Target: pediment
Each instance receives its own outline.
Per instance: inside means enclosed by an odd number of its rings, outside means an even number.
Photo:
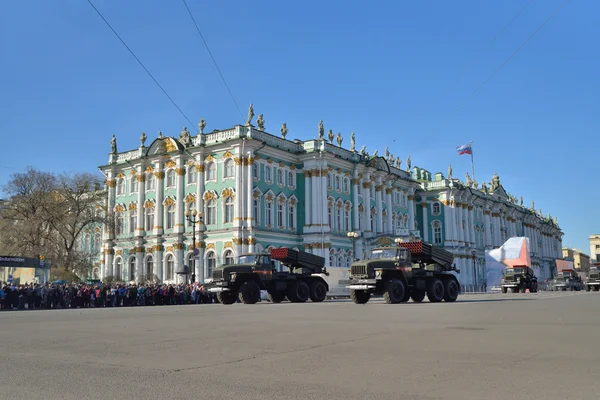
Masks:
[[[165,154],[175,151],[180,151],[184,149],[183,145],[179,141],[174,138],[170,137],[166,137],[162,138],[158,138],[154,140],[154,141],[148,149],[146,155],[148,156],[152,155]]]

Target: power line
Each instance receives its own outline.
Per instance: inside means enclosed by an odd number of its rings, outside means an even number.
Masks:
[[[229,94],[243,122],[244,118],[243,115],[228,85],[227,84],[225,79],[220,69],[217,64],[217,63],[210,50],[207,43],[202,34],[200,29],[187,4],[186,0],[182,0],[187,10],[187,11],[195,26],[197,31],[201,38],[215,66]]]
[[[189,122],[190,126],[192,126],[198,131],[198,127],[190,121],[190,120],[161,85],[158,82],[125,42],[113,28],[91,1],[92,0],[87,0],[88,2],[106,24],[117,37],[135,59],[167,97],[171,102],[177,109],[185,119]]]

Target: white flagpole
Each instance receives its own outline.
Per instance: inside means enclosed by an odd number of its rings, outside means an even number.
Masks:
[[[472,140],[470,143],[471,149],[471,153],[472,169],[472,178],[474,182],[475,180],[474,168],[473,153],[473,149],[472,142],[473,144]]]

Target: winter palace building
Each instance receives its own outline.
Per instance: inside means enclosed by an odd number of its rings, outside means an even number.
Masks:
[[[145,145],[146,135],[142,134],[139,148],[118,153],[114,136],[108,164],[99,168],[105,176],[106,208],[115,222],[114,228],[103,227],[98,233],[85,236],[88,248],[101,246],[96,277],[131,281],[152,278],[172,283],[185,266],[189,266],[197,281],[205,281],[215,266],[233,262],[238,255],[283,246],[304,250],[325,257],[328,263],[330,285],[336,287],[338,279],[344,279],[353,257],[361,257],[374,247],[393,243],[395,237],[419,237],[454,253],[461,284],[472,288],[486,283],[485,250],[500,246],[511,236],[526,236],[530,238],[533,266],[541,280],[551,276],[556,258],[561,258],[563,235],[555,219],[543,215],[506,192],[497,175],[481,187],[467,175],[465,183],[453,177],[450,167],[447,176],[411,166],[409,157],[405,165],[386,150],[383,156],[356,150],[352,133],[349,149],[342,148],[342,135],[325,134],[321,121],[318,140],[287,140],[287,126],[282,125],[280,137],[264,132],[264,122],[259,114],[256,127],[251,124],[253,113],[251,109],[248,124],[204,134],[204,119],[199,123],[199,135],[193,136],[185,129],[177,138],[160,135],[149,146]],[[187,220],[195,209],[198,222]],[[349,231],[357,233],[357,238],[348,236]]]

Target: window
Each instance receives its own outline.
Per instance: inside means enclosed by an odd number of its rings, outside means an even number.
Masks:
[[[344,228],[343,221],[343,209],[340,204],[340,206],[337,207],[336,212],[336,227],[338,230],[342,230]]]
[[[278,201],[277,208],[277,226],[278,226],[282,228],[284,227],[285,218],[284,220],[284,204],[282,201]]]
[[[96,232],[94,238],[94,246],[93,250],[96,252],[99,252],[101,247],[101,234],[100,232]]]
[[[348,209],[347,208],[344,212],[344,230],[349,231],[351,230],[350,223],[350,210]]]
[[[234,218],[234,201],[233,197],[227,197],[225,200],[224,208],[225,207],[224,223],[232,223]]]
[[[187,183],[190,184],[195,184],[197,180],[197,171],[195,166],[191,166],[188,170],[187,177]]]
[[[349,180],[348,178],[344,178],[344,191],[345,193],[349,193]]]
[[[327,176],[327,186],[330,190],[332,187],[332,178],[331,174],[328,173]]]
[[[172,169],[171,169],[167,171],[167,177],[166,186],[169,187],[174,187],[175,185],[175,171]]]
[[[232,159],[227,159],[224,163],[224,178],[230,178],[234,177],[235,173],[234,168],[234,163]]]
[[[207,277],[212,277],[212,275],[213,271],[216,266],[216,258],[215,253],[212,251],[207,253],[206,257],[207,273]]]
[[[136,259],[135,257],[131,257],[129,263],[129,280],[135,280],[136,263]]]
[[[289,172],[288,173],[288,185],[291,187],[295,186],[294,183],[294,175],[291,171]]]
[[[227,250],[224,254],[223,256],[224,264],[226,265],[230,265],[234,264],[234,256],[232,251],[231,250]]]
[[[152,207],[144,209],[146,210],[145,230],[147,231],[151,231],[153,229],[154,225],[154,209],[155,208]]]
[[[330,254],[329,259],[329,265],[330,267],[334,267],[335,265],[335,258],[333,254]]]
[[[277,184],[282,186],[284,185],[283,178],[283,173],[282,169],[277,169]]]
[[[131,178],[130,189],[131,187],[130,193],[137,193],[138,191],[138,183],[137,178],[136,176],[132,176]]]
[[[123,178],[119,178],[117,184],[117,195],[123,195],[125,191],[125,181]]]
[[[155,188],[155,177],[153,173],[149,173],[148,175],[147,173],[147,190],[154,190]]]
[[[175,224],[175,206],[171,204],[167,206],[166,211],[166,229],[173,229]]]
[[[436,202],[435,202],[433,203],[432,204],[432,215],[436,216],[439,215],[440,215],[441,211],[440,203]]]
[[[129,225],[129,232],[134,234],[137,223],[137,210],[135,209],[130,209],[129,214],[130,214]]]
[[[83,248],[85,253],[89,253],[91,249],[91,237],[89,233],[87,234],[85,234],[83,238]]]
[[[253,163],[252,166],[252,178],[256,180],[260,179],[259,178],[259,167],[257,163]]]
[[[434,221],[432,225],[433,231],[433,243],[438,245],[443,243],[442,242],[442,238],[441,223],[438,221]]]
[[[295,215],[296,211],[295,204],[290,203],[288,206],[288,227],[291,229],[295,229],[295,221],[296,217]]]
[[[260,217],[259,210],[260,199],[258,198],[254,198],[253,201],[253,222],[255,226],[258,225],[259,217]]]
[[[271,169],[269,166],[266,166],[265,169],[265,180],[268,182],[272,182]]]
[[[334,214],[333,208],[334,208],[333,204],[330,204],[328,207],[328,223],[331,229],[333,229],[334,225],[334,221],[333,219],[334,217],[333,212]]]
[[[205,171],[206,177],[205,175],[205,180],[209,181],[213,181],[216,180],[216,166],[214,162],[209,162],[206,167],[206,173]]]
[[[375,214],[373,213],[372,212],[370,216],[371,224],[371,232],[376,232],[376,223]],[[374,210],[373,208],[372,210]]]
[[[190,275],[193,274],[195,274],[195,260],[193,252],[187,255],[187,267],[188,265]]]
[[[206,209],[207,207],[206,214],[206,224],[210,224],[211,225],[216,224],[216,202],[213,198],[206,203]]]
[[[150,255],[146,260],[146,263],[145,274],[147,278],[145,279],[149,280],[151,279],[154,273],[153,266],[153,256]]]
[[[174,277],[174,259],[173,255],[169,254],[168,254],[165,261],[165,273],[164,280],[172,280]]]
[[[265,204],[265,225],[270,226],[272,226],[272,214],[273,210],[272,205],[272,201],[268,201],[268,199]]]
[[[122,278],[122,259],[119,257],[118,256],[115,260],[114,267],[113,276],[119,280]]]
[[[335,190],[339,192],[340,190],[341,192],[341,179],[340,177],[336,175],[335,180]]]
[[[125,217],[123,212],[120,212],[116,214],[116,222],[115,220],[116,225],[115,227],[116,231],[116,235],[121,235],[124,233],[124,229]]]

